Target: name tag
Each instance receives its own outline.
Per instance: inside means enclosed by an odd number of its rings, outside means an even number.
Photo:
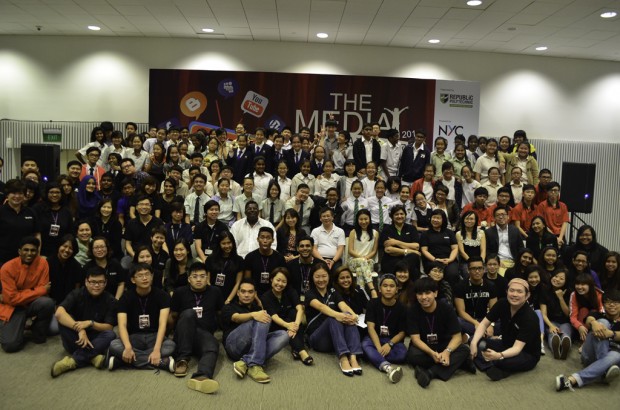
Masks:
[[[380,336],[387,337],[389,336],[389,330],[387,326],[380,326]]]
[[[139,318],[139,329],[146,329],[150,327],[150,316],[147,314],[143,314],[145,315],[139,315],[138,320]]]
[[[215,285],[218,286],[224,286],[225,280],[225,274],[221,273],[218,273],[216,276]]]
[[[260,281],[261,284],[268,284],[269,282],[269,272],[261,272],[261,276]]]
[[[197,306],[192,309],[196,312],[197,318],[201,319],[203,315],[203,307],[199,306]]]
[[[438,343],[438,338],[437,334],[431,333],[430,332],[427,336],[427,344],[432,345],[434,345]]]

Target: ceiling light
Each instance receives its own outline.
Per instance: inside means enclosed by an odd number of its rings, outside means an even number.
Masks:
[[[430,42],[428,43],[435,44],[440,43],[440,40],[438,39],[431,39],[427,41]]]
[[[316,37],[323,39],[328,38],[328,34],[326,33],[320,32],[322,33],[317,33]]]
[[[599,15],[603,18],[612,18],[617,16],[617,12],[613,11],[610,11],[602,13]]]
[[[469,0],[468,2],[467,0],[467,5],[473,7],[478,6],[482,4],[482,1],[478,0]]]
[[[535,50],[540,51],[544,51],[548,49],[548,47],[544,46],[538,46],[540,47],[536,47]]]
[[[102,29],[98,26],[90,25],[87,28],[90,30],[94,31],[98,31]]]
[[[203,28],[202,31],[206,33],[213,33],[215,30],[211,28]]]

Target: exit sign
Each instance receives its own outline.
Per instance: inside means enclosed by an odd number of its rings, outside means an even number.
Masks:
[[[60,129],[50,128],[44,128],[43,131],[43,142],[60,143],[62,142],[62,132]]]

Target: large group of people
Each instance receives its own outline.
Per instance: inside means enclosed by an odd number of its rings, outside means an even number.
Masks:
[[[157,368],[185,378],[194,357],[199,361],[187,384],[190,389],[211,394],[219,388],[214,374],[221,342],[237,376],[268,384],[272,378],[266,371],[269,359],[289,345],[292,358],[307,366],[315,365],[311,352],[334,352],[341,372],[348,377],[362,376],[362,357],[395,384],[403,378],[403,364],[412,365],[418,385],[427,388],[433,379],[448,380],[458,369],[475,374],[479,369],[494,381],[535,368],[547,348],[558,361],[579,351],[586,368],[555,379],[558,392],[620,375],[620,255],[599,244],[593,226],[580,226],[575,244],[568,244],[568,210],[549,169],[539,169],[536,150],[522,129],[499,139],[457,135],[450,151],[447,139],[438,136],[432,147],[424,130],[417,130],[412,141],[400,141],[398,130],[382,130],[378,123],[363,124],[361,137],[355,141],[330,118],[321,131],[257,128],[251,133],[240,123],[233,134],[224,129],[152,128],[140,134],[136,123],[127,123],[123,133],[106,121],[92,131],[91,139],[66,166],[66,173],[44,182],[34,158],[21,158],[21,177],[1,183],[0,230],[0,345],[5,352],[18,352],[26,342],[44,343],[49,335],[59,335],[68,356],[52,364],[52,377],[89,365],[99,368]]]

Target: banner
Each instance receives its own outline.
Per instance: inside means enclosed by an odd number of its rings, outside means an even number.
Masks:
[[[402,140],[409,140],[417,129],[427,129],[429,138],[435,133],[436,86],[437,80],[381,77],[251,72],[208,71],[152,69],[150,73],[149,108],[149,123],[161,126],[188,126],[192,132],[199,128],[226,128],[232,137],[236,125],[242,123],[250,134],[258,127],[272,128],[280,130],[287,125],[296,133],[303,127],[308,127],[314,133],[319,132],[331,114],[338,123],[338,130],[348,130],[354,138],[360,134],[364,123],[377,121],[382,129],[398,129]],[[465,114],[476,118],[467,118],[467,125],[478,123],[478,110],[471,109]],[[460,85],[464,82],[440,82]],[[463,83],[477,87],[479,83]],[[462,114],[455,123],[461,123]]]
[[[467,138],[470,134],[478,135],[480,100],[480,87],[478,82],[436,80],[436,86],[434,108],[434,112],[435,118],[433,130],[433,142],[438,136],[445,137],[448,141],[448,150],[454,149],[454,137],[459,134],[463,135]]]

